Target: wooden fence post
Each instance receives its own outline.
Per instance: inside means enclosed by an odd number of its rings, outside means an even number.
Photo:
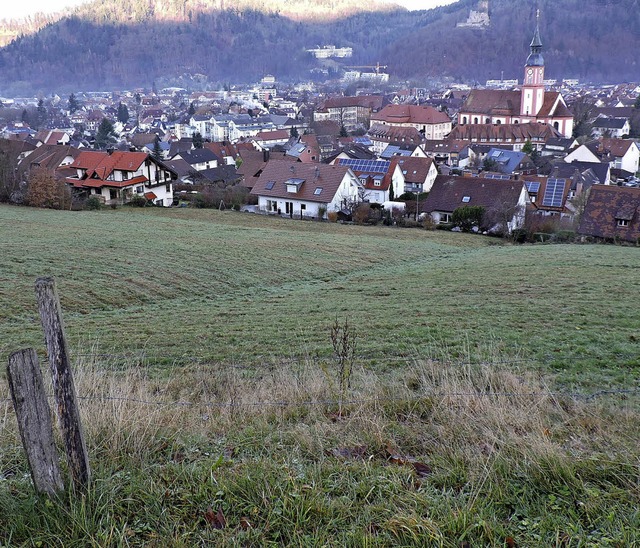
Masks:
[[[51,496],[63,491],[64,487],[59,467],[59,457],[54,440],[51,416],[37,355],[34,349],[26,349],[10,354],[7,370],[10,391],[17,418],[20,435],[26,452],[34,485],[37,491]]]
[[[51,370],[58,421],[64,441],[70,473],[75,486],[82,488],[87,486],[90,479],[90,471],[87,452],[77,403],[73,377],[70,365],[69,354],[65,336],[60,303],[56,290],[54,279],[46,277],[36,279],[35,289]]]

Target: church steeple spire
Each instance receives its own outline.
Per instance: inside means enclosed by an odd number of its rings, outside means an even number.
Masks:
[[[544,60],[542,54],[542,42],[540,37],[539,24],[539,9],[536,15],[536,28],[530,46],[530,52],[525,65],[523,84],[521,95],[521,108],[520,113],[522,117],[536,116],[544,102]]]
[[[536,28],[532,40],[530,44],[530,53],[527,59],[526,66],[544,66],[544,61],[543,57],[541,53],[542,49],[542,42],[540,37],[539,24],[539,10],[537,10],[536,19]]]

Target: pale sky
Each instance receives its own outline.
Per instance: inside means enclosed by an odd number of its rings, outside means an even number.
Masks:
[[[13,0],[2,0],[3,5],[0,14],[0,18],[4,18],[8,19],[24,17],[39,12],[47,13],[61,11],[65,8],[76,6],[80,4],[88,2],[90,0],[23,0],[22,2]],[[411,10],[429,9],[438,6],[452,3],[457,0],[381,0],[385,2],[399,4]]]

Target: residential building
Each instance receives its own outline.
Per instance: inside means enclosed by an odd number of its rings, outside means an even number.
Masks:
[[[371,115],[371,123],[396,127],[415,128],[426,140],[438,140],[443,139],[451,132],[452,126],[451,120],[447,114],[427,105],[388,105],[379,112]]]
[[[337,212],[360,200],[363,186],[350,168],[343,166],[270,160],[266,165],[255,182],[250,194],[258,196],[258,208],[263,212],[282,215],[294,218],[314,218],[325,217],[328,212]]]
[[[66,182],[78,192],[83,193],[86,197],[95,196],[110,205],[122,204],[131,201],[134,195],[142,196],[156,205],[168,207],[173,204],[173,183],[177,178],[177,174],[169,167],[147,154],[139,152],[124,152],[82,151],[69,166],[76,171],[75,175],[66,178]]]
[[[327,99],[322,103],[318,107],[314,113],[314,121],[324,121],[328,120],[333,121],[344,127],[348,131],[353,131],[359,128],[368,128],[373,114],[382,108],[383,102],[383,96],[376,96],[360,95],[362,96],[332,97]]]
[[[591,188],[582,218],[577,232],[583,235],[610,240],[621,240],[636,243],[640,242],[640,188],[595,185]]]
[[[454,211],[460,207],[467,206],[479,206],[485,209],[485,223],[487,229],[494,232],[510,232],[524,226],[525,214],[528,196],[527,191],[522,181],[478,178],[474,177],[458,177],[439,175],[436,179],[426,199],[421,206],[421,212],[430,215],[434,222],[438,224],[444,224],[451,223]]]

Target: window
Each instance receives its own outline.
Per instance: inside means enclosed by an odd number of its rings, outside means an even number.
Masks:
[[[462,198],[462,202],[465,203],[469,203],[471,198],[469,197],[471,196],[465,196]]]
[[[475,117],[474,120],[474,124],[478,124],[479,122],[479,121],[478,117]]]
[[[467,124],[467,118],[465,115],[462,120],[462,124],[465,125],[463,124]]]
[[[118,191],[116,190],[111,189],[110,192],[110,199],[113,200],[114,200],[118,198]]]
[[[319,195],[322,193],[323,188],[321,187],[317,187],[314,191],[314,195],[318,196]]]
[[[439,224],[443,224],[450,223],[451,221],[451,215],[447,213],[440,213],[439,218],[440,216],[439,223]]]
[[[166,192],[171,192],[171,184],[166,184],[165,188]]]
[[[142,186],[137,186],[135,190],[136,190],[136,193],[141,194],[144,192],[144,187]]]
[[[617,226],[620,227],[627,227],[629,224],[629,220],[625,219],[618,219],[617,222]]]
[[[374,186],[379,187],[381,186],[381,182],[379,180],[375,180],[377,181],[374,181]]]
[[[302,210],[306,210],[306,203],[305,205],[304,203],[300,205],[300,209]]]
[[[275,182],[276,181],[268,181],[265,186],[266,191],[267,190],[271,190],[274,188]]]

